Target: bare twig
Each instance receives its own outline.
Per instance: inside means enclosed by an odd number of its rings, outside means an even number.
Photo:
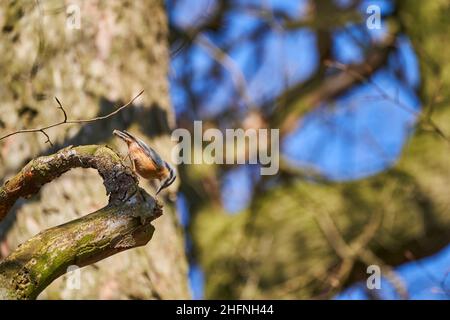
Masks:
[[[340,70],[349,74],[360,81],[360,82],[369,84],[375,88],[375,89],[382,98],[392,102],[405,111],[415,116],[419,116],[419,113],[407,105],[403,103],[399,100],[397,94],[395,98],[390,96],[387,92],[371,79],[371,78],[361,74],[361,73],[356,70],[352,70],[348,65],[335,61],[327,61],[327,66]],[[371,68],[368,65],[367,68]]]
[[[64,121],[66,122],[68,119],[67,114],[61,103],[57,97],[55,95],[55,100],[56,100],[59,106],[59,107],[62,111],[64,115]]]
[[[62,125],[69,124],[73,124],[88,123],[106,119],[113,116],[122,110],[130,105],[140,96],[141,96],[144,90],[141,91],[127,103],[123,105],[114,111],[106,115],[93,118],[89,119],[69,120],[66,112],[62,104],[56,96],[55,99],[59,106],[58,108],[62,111],[64,116],[64,120],[58,122],[50,125],[37,128],[27,129],[23,129],[12,132],[6,135],[0,137],[0,141],[4,139],[17,134],[24,133],[40,132],[48,139],[44,142],[52,144],[53,145],[48,135],[45,130]]]
[[[46,138],[46,139],[45,143],[49,143],[53,148],[53,143],[52,143],[48,134],[43,130],[39,130],[39,132],[41,132]]]

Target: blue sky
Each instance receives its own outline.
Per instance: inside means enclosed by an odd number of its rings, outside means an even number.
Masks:
[[[430,257],[417,261],[406,263],[396,269],[396,273],[405,285],[409,294],[411,299],[433,299],[446,300],[450,298],[450,266],[449,262],[450,254],[450,245],[440,252]],[[347,289],[336,297],[336,299],[366,299],[367,297],[364,291],[365,283],[359,283]],[[378,293],[385,299],[397,299],[399,298],[389,281],[382,279],[381,288]]]
[[[291,161],[304,167],[313,167],[332,180],[344,181],[364,178],[384,170],[396,162],[408,137],[414,130],[415,112],[420,110],[421,103],[415,92],[420,84],[420,76],[418,62],[407,36],[401,36],[398,41],[398,52],[390,57],[389,66],[377,72],[371,80],[377,85],[360,85],[329,105],[321,106],[306,116],[303,125],[282,142],[282,152]],[[277,96],[285,87],[305,79],[314,72],[318,65],[315,34],[310,30],[306,28],[293,32],[268,31],[264,38],[258,39],[259,45],[244,41],[228,53],[245,77],[249,97],[253,103],[258,104]],[[215,90],[211,90],[212,83],[206,71],[215,63],[202,47],[194,45],[188,54],[177,54],[172,57],[170,75],[172,100],[178,115],[189,107],[188,97],[177,81],[184,70],[192,71],[191,87],[193,91],[207,97],[198,104],[201,115],[215,114],[228,107],[236,98],[236,86],[227,70],[222,70],[222,76]],[[450,264],[450,246],[436,255],[423,260],[420,265],[413,262],[399,267],[398,272],[407,284],[413,298],[443,299],[449,296],[436,290],[437,283],[424,272],[424,268],[442,280]],[[336,60],[345,64],[360,62],[364,55],[357,42],[367,43],[382,38],[386,31],[384,24],[380,30],[361,29],[357,26],[347,26],[334,32],[333,52]],[[229,172],[224,179],[222,189],[225,208],[232,214],[237,214],[247,206],[251,198],[249,191],[255,173],[254,166],[241,166]],[[215,4],[215,0],[179,0],[176,7],[169,6],[169,17],[172,23],[183,28],[192,27],[210,13]],[[220,37],[206,34],[209,40],[219,46],[228,44],[251,31],[261,23],[257,17],[241,11],[235,11],[228,15]],[[262,1],[273,8],[284,10],[294,17],[301,17],[304,13],[306,1],[290,0]],[[199,266],[191,265],[190,276],[194,298],[203,298],[203,275]],[[368,5],[375,4],[380,6],[382,13],[389,13],[393,9],[391,1],[363,1],[360,10],[364,14]],[[362,290],[356,285],[342,294],[338,298],[359,299],[365,298]],[[185,200],[181,194],[178,204],[181,221],[185,226],[189,220],[189,213],[186,208]],[[383,296],[394,297],[387,282]],[[260,4],[261,1],[241,0],[238,4]],[[255,60],[255,50],[262,54],[261,60]],[[339,0],[340,5],[345,6],[349,1]],[[400,101],[403,108],[393,101]]]

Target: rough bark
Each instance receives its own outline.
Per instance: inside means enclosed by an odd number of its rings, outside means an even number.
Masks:
[[[5,181],[22,168],[29,160],[38,156],[52,153],[66,146],[107,143],[123,153],[126,148],[111,137],[113,129],[126,129],[134,132],[158,151],[166,160],[170,160],[171,143],[168,134],[175,121],[169,98],[167,77],[168,69],[167,24],[163,3],[157,0],[147,1],[69,1],[57,0],[53,1],[1,1],[0,25],[2,43],[0,50],[0,89],[2,97],[0,108],[0,129],[4,134],[23,128],[29,128],[57,122],[63,117],[52,97],[57,96],[64,106],[71,119],[90,118],[108,113],[132,98],[141,90],[145,91],[136,103],[112,118],[91,124],[60,126],[47,131],[56,147],[48,146],[40,133],[14,135],[0,143],[0,177]],[[151,242],[147,246],[124,252],[81,269],[81,289],[67,290],[64,276],[54,281],[39,297],[43,299],[72,299],[185,298],[189,296],[183,236],[179,227],[172,195],[178,187],[175,183],[169,191],[161,196],[165,214],[154,222],[156,230]],[[16,202],[11,212],[0,224],[0,259],[9,255],[16,247],[40,231],[80,217],[103,207],[107,202],[101,180],[94,170],[74,169],[42,188],[38,196]],[[69,4],[80,7],[81,29],[68,28],[66,10]],[[146,181],[141,181],[141,186],[153,195],[153,188]]]

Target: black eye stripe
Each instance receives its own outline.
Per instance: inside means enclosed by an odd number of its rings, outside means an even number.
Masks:
[[[166,167],[169,171],[169,179],[170,179],[175,176],[175,173],[172,167],[166,162],[165,165]]]
[[[166,167],[168,168],[169,172],[169,178],[164,182],[163,186],[166,187],[170,186],[174,181],[175,181],[176,177],[174,170],[166,163]]]
[[[168,187],[175,181],[176,177],[175,171],[174,170],[171,165],[170,165],[166,162],[164,162],[164,166],[166,167],[169,172],[169,176],[166,180],[162,181],[162,183],[158,190],[156,194],[157,194],[162,190]]]
[[[165,182],[165,184],[163,185],[167,186],[171,185],[175,180],[176,176],[175,175],[171,177]]]

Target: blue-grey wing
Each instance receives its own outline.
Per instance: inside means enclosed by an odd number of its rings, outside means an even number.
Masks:
[[[136,140],[140,147],[144,149],[151,157],[154,161],[158,167],[163,168],[165,163],[158,153],[138,138],[136,138]]]

